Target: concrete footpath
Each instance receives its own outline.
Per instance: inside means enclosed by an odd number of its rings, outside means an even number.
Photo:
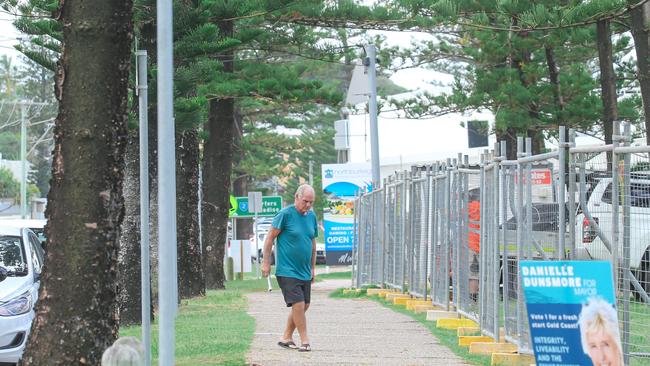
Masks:
[[[249,364],[266,366],[281,365],[443,365],[448,366],[469,365],[444,346],[422,325],[408,316],[393,311],[371,300],[365,299],[329,299],[328,294],[338,288],[349,287],[351,280],[324,280],[313,285],[311,306],[307,314],[308,328],[311,340],[312,352],[300,352],[279,347],[277,343],[280,338],[289,312],[284,303],[281,293],[277,287],[277,282],[273,281],[273,291],[269,293],[252,293],[248,295],[249,307],[249,314],[256,319],[256,330],[251,349],[246,358]],[[299,344],[297,331],[294,336],[294,341]]]

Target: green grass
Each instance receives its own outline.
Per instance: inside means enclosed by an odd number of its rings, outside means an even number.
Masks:
[[[490,356],[470,354],[467,347],[459,347],[458,342],[457,332],[454,330],[441,329],[437,328],[435,322],[426,320],[426,313],[415,313],[406,309],[402,306],[397,306],[386,300],[377,296],[371,296],[366,298],[373,300],[394,311],[409,316],[424,325],[435,337],[439,339],[440,343],[448,348],[454,353],[463,359],[467,362],[477,365],[490,365]],[[362,289],[361,293],[357,294],[358,293],[343,294],[343,289],[339,289],[330,294],[330,297],[337,298],[351,298],[366,297],[366,289]]]
[[[213,365],[221,365],[234,366],[246,365],[245,358],[253,339],[255,328],[255,320],[247,314],[246,292],[267,291],[267,282],[265,278],[257,280],[254,272],[244,274],[244,280],[227,281],[225,290],[208,291],[207,297],[182,300],[178,317],[175,324],[176,330],[175,336],[176,346],[175,353],[177,366]],[[155,321],[152,325],[152,364],[157,364],[158,348],[158,325]],[[141,326],[132,326],[120,328],[120,336],[133,336],[141,338]],[[273,287],[278,288],[274,280]]]
[[[647,305],[631,301],[630,306],[630,352],[646,353],[650,352],[650,336],[647,331],[648,325],[650,322],[650,307]],[[630,359],[630,366],[646,366],[650,365],[650,358],[632,357]],[[622,322],[622,315],[619,310],[619,322]]]

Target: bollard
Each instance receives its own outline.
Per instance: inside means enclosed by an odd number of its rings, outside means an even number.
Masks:
[[[231,257],[227,257],[226,264],[226,268],[225,273],[226,277],[226,281],[232,281],[234,278],[234,259]]]

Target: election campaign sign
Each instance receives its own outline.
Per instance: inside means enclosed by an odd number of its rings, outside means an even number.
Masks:
[[[623,357],[616,308],[611,263],[606,261],[522,261],[520,265],[521,283],[525,295],[531,339],[537,366],[563,365],[587,366],[596,365],[623,366]]]

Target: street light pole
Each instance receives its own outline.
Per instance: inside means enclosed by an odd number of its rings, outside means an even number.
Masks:
[[[376,81],[376,49],[374,45],[367,45],[366,50],[367,56],[366,65],[368,68],[368,78],[370,94],[369,101],[370,136],[371,140],[371,156],[372,178],[372,187],[373,191],[380,188],[380,171],[379,152],[378,129],[378,119]]]
[[[173,107],[173,9],[171,0],[157,0],[157,49],[158,79],[157,86],[158,104],[158,204],[159,218],[158,222],[159,258],[159,366],[173,366],[175,362],[175,321],[177,310],[176,253],[177,249],[176,210],[175,154]]]
[[[26,102],[22,101],[24,102],[20,102],[21,114],[21,136],[20,145],[21,167],[20,197],[21,218],[26,218],[27,212],[27,141],[27,125],[26,112]]]

